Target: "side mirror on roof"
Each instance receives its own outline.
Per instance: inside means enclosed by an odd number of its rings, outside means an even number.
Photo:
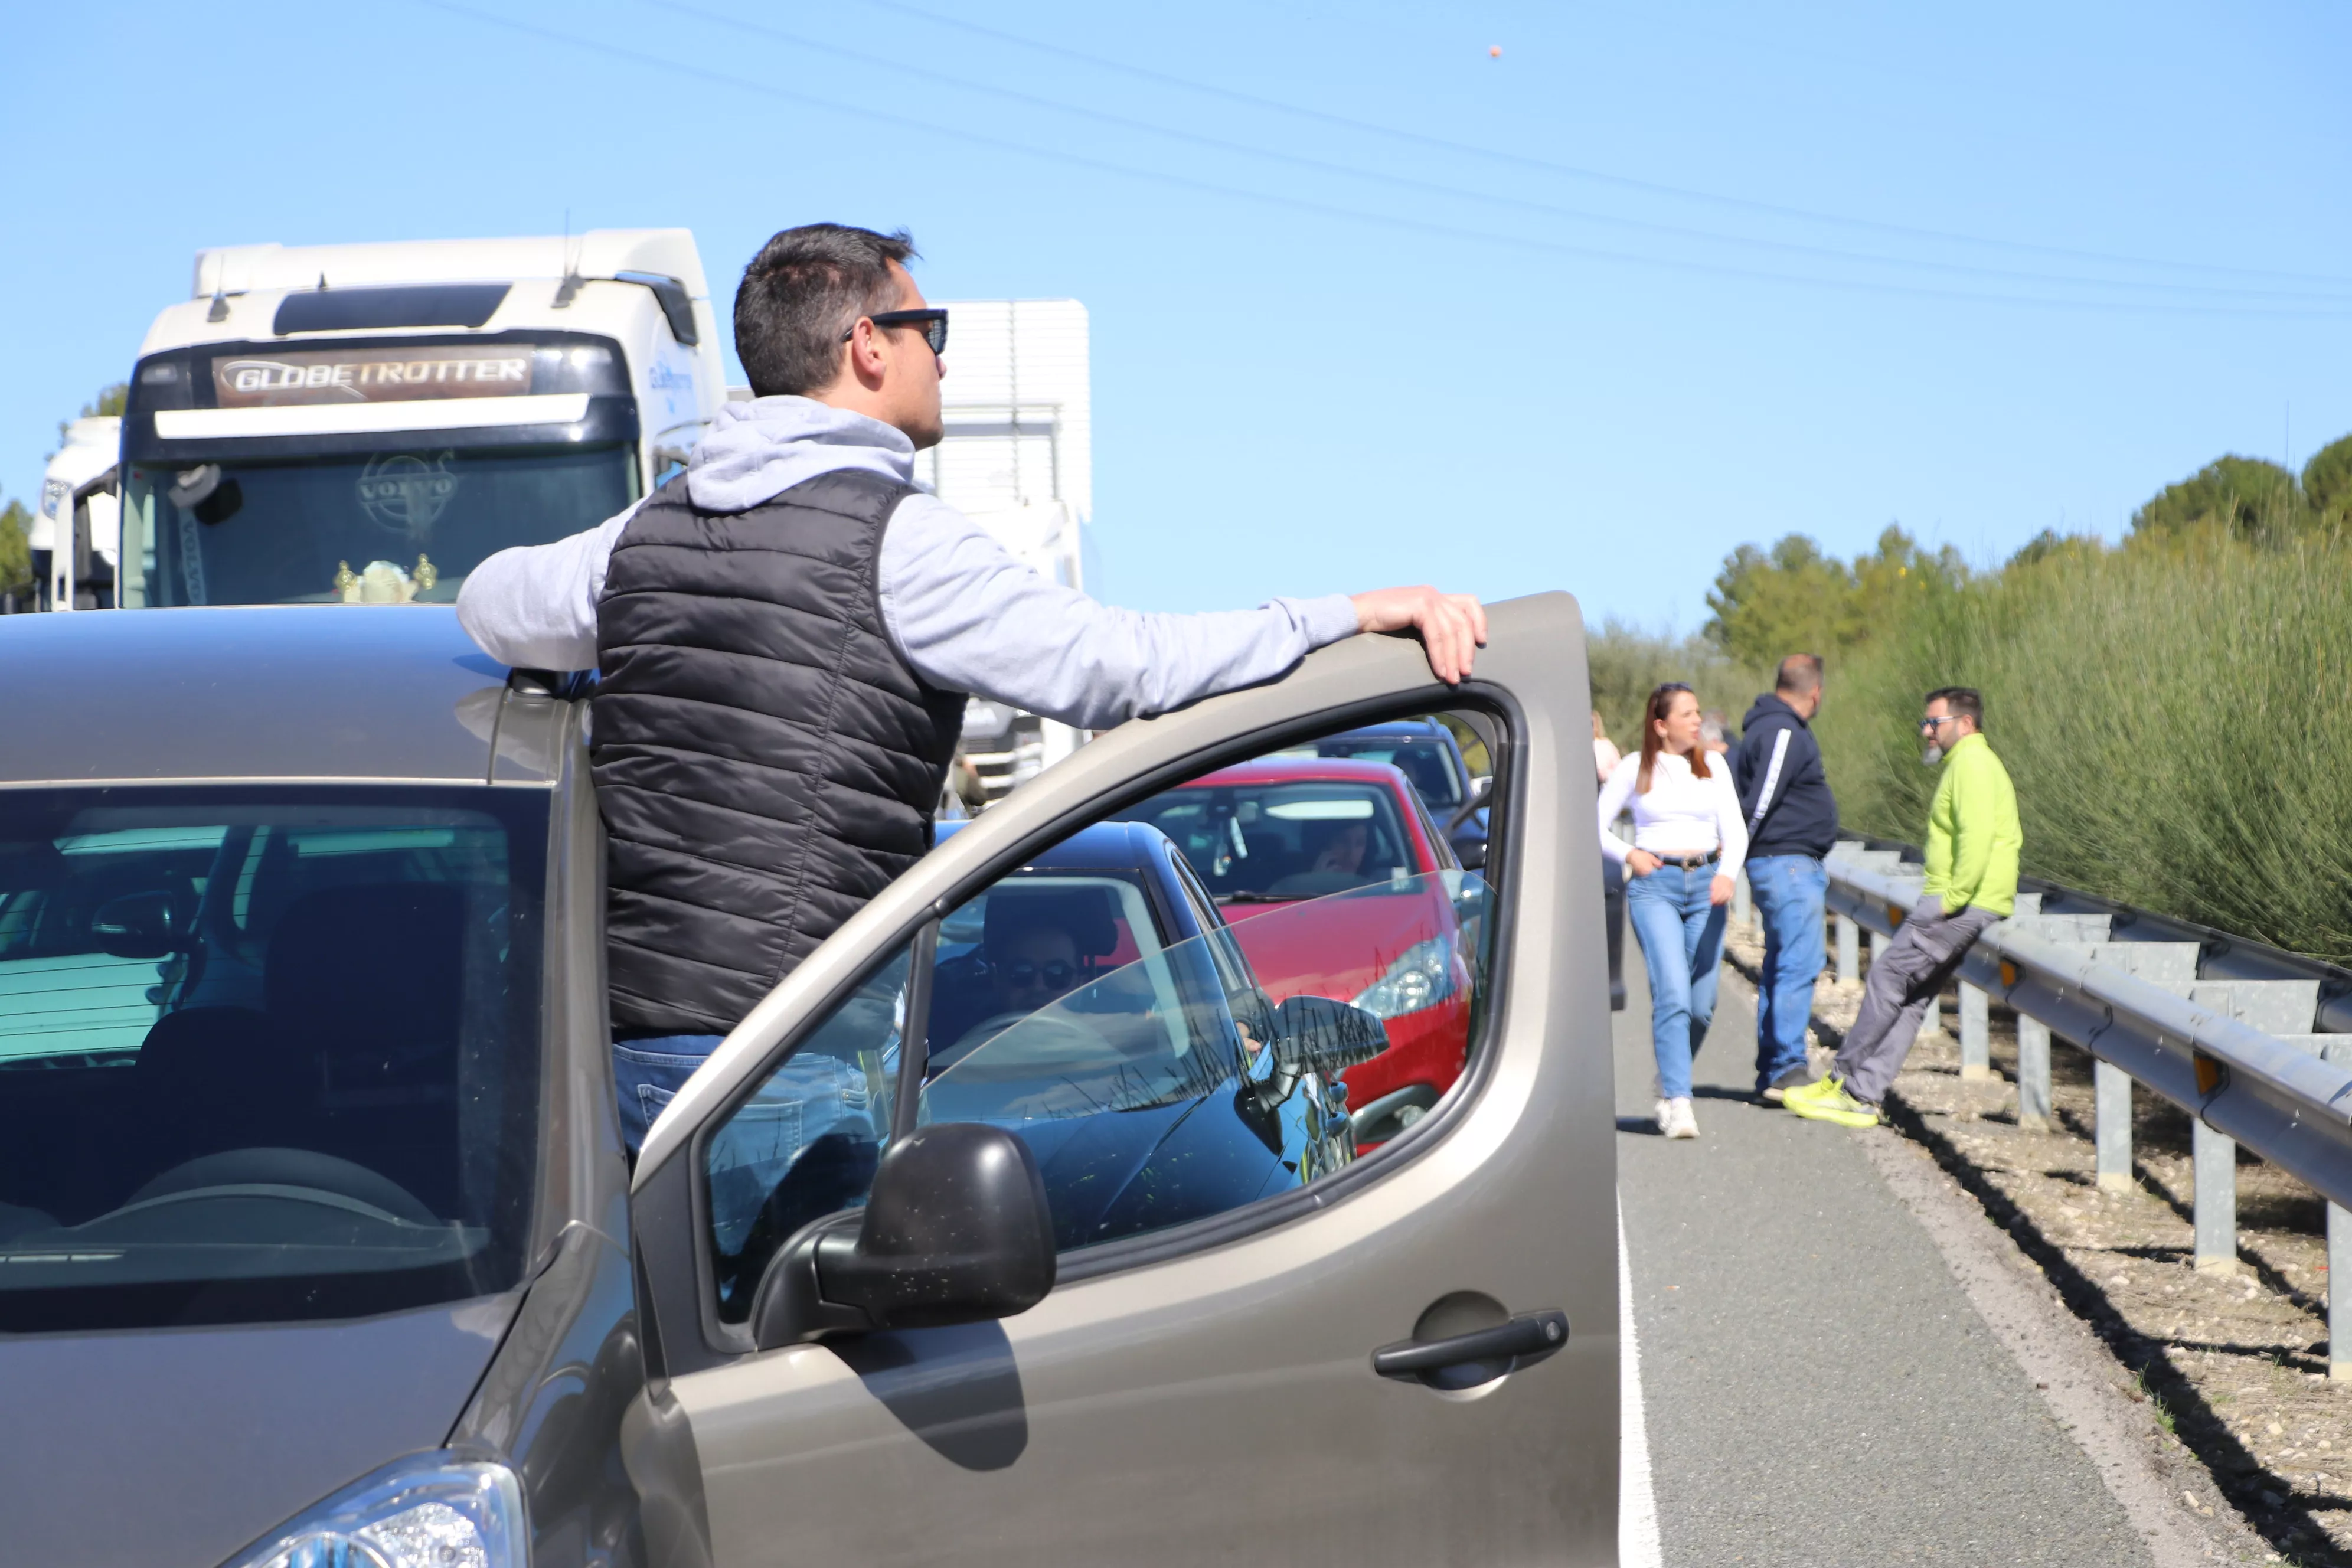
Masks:
[[[785,1243],[764,1272],[751,1305],[751,1324],[755,1344],[764,1350],[844,1334],[958,1324],[1010,1317],[1033,1307],[1051,1290],[1056,1273],[1055,1242],[1043,1177],[1026,1144],[1003,1129],[975,1123],[941,1123],[918,1129],[892,1142],[877,1166],[868,1199],[853,1229],[843,1215],[814,1223]]]
[[[177,951],[181,939],[178,898],[168,890],[157,890],[121,895],[100,906],[91,916],[90,934],[99,950],[111,956],[132,959],[161,959]]]

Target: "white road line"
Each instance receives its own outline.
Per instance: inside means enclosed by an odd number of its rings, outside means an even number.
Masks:
[[[1618,1562],[1622,1568],[1662,1568],[1662,1547],[1656,1515],[1640,1373],[1640,1360],[1632,1295],[1629,1256],[1620,1205],[1618,1218],[1618,1267],[1621,1358],[1621,1438]]]

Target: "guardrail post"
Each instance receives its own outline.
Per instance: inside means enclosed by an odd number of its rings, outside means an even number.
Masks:
[[[1750,888],[1747,874],[1743,868],[1736,882],[1731,920],[1734,925],[1744,931],[1752,926],[1753,913]]]
[[[2352,1284],[2339,1290],[2336,1283],[2345,1270],[2352,1269],[2352,1213],[2330,1202],[2327,1207],[2327,1251],[2328,1255],[2329,1373],[2331,1381],[2352,1381]]]
[[[1931,994],[1927,1001],[1922,1021],[1921,1033],[1933,1034],[1941,1032],[1940,1013],[1940,996]]]
[[[2194,1179],[2195,1269],[2200,1273],[2229,1274],[2236,1273],[2235,1142],[2208,1126],[2200,1118],[2192,1123],[2192,1158]]]
[[[2127,1072],[2105,1060],[2095,1062],[2096,1182],[2099,1190],[2127,1193],[2134,1187],[2132,1144],[2133,1082]]]
[[[1859,926],[1853,920],[1843,914],[1834,916],[1836,978],[1839,984],[1851,985],[1860,983]]]
[[[2021,1014],[2017,1020],[2018,1049],[2018,1125],[2021,1131],[2047,1131],[2050,1127],[2051,1089],[2051,1037],[2047,1025]]]
[[[1964,983],[1960,984],[1958,1005],[1961,1057],[1960,1076],[1963,1080],[1985,1080],[1991,1078],[1989,1047],[1989,995],[1981,988]]]

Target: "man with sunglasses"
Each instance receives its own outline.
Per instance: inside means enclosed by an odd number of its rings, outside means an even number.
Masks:
[[[1115,610],[1043,576],[913,479],[915,453],[940,442],[947,312],[928,305],[904,265],[915,255],[910,237],[823,223],[778,233],[748,267],[735,301],[736,346],[756,397],[724,406],[683,474],[625,513],[572,539],[495,553],[468,575],[458,598],[459,620],[490,655],[518,668],[599,671],[590,759],[608,838],[608,985],[625,1132],[634,1149],[656,1110],[761,997],[924,850],[970,694],[1093,730],[1280,676],[1312,648],[1360,632],[1416,631],[1440,680],[1467,677],[1486,624],[1476,600],[1423,587],[1271,601],[1253,610],[1181,616]]]
[[[2012,781],[1981,733],[1983,704],[1978,690],[1954,687],[1929,692],[1919,728],[1926,762],[1944,767],[1930,806],[1922,899],[1872,963],[1862,1005],[1829,1073],[1816,1084],[1787,1090],[1784,1103],[1801,1117],[1859,1128],[1877,1124],[1884,1095],[1901,1068],[1932,1000],[1987,926],[2013,912],[2022,837]]]

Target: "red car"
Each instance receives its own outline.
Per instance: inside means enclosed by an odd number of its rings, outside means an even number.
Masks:
[[[1470,1032],[1471,1000],[1455,899],[1465,873],[1403,773],[1385,763],[1278,754],[1227,768],[1158,795],[1122,814],[1166,832],[1232,924],[1232,931],[1275,1002],[1310,994],[1352,1003],[1383,1018],[1391,1047],[1343,1074],[1360,1147],[1394,1136],[1433,1105],[1462,1072]],[[1312,920],[1286,920],[1282,910],[1318,900]]]

